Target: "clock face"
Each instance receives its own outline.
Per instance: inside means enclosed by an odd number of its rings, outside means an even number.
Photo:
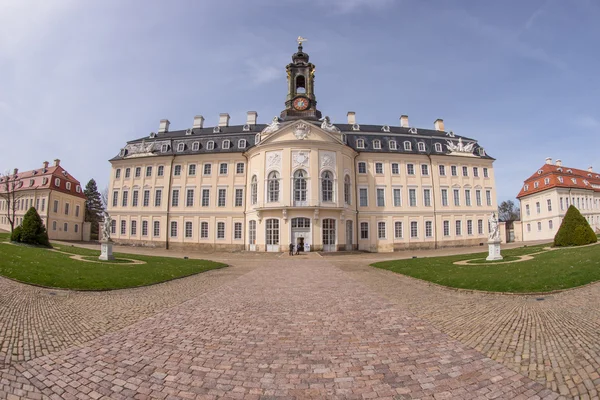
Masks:
[[[309,107],[309,101],[307,98],[303,97],[297,97],[293,102],[293,108],[300,111],[305,110]]]

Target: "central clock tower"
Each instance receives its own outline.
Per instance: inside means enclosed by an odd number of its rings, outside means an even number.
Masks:
[[[315,66],[309,62],[309,55],[303,52],[302,41],[304,40],[299,40],[298,47],[298,51],[292,55],[292,62],[286,66],[288,88],[288,92],[285,104],[286,109],[282,111],[280,116],[282,120],[305,119],[310,119],[319,120],[323,114],[316,108],[317,102],[314,93],[314,80]]]

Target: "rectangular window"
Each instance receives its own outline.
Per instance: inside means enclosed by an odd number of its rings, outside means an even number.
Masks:
[[[414,175],[415,173],[414,169],[414,165],[412,164],[407,164],[407,174],[410,175]]]
[[[143,197],[143,207],[147,207],[149,206],[150,198],[150,191],[148,190],[144,190]]]
[[[79,217],[80,207],[79,205],[76,205],[75,212],[75,217]]]
[[[146,169],[146,177],[151,177],[152,173],[152,166],[147,166]]]
[[[115,207],[118,205],[118,191],[113,191],[113,199],[112,206]],[[54,212],[57,212],[57,210],[54,210]],[[56,202],[55,203],[56,205]]]
[[[427,238],[431,238],[433,235],[433,230],[432,221],[426,221],[425,224],[425,235]]]
[[[439,175],[441,176],[445,176],[446,174],[445,170],[445,166],[443,165],[439,165]]]
[[[164,166],[160,165],[162,166],[159,166],[157,172],[157,176],[162,177],[164,174]]]
[[[202,201],[201,206],[204,207],[209,207],[210,201],[210,189],[202,189]]]
[[[200,237],[204,239],[208,238],[208,232],[209,226],[208,222],[201,222],[201,224]]]
[[[177,237],[177,221],[171,221],[170,236],[173,237]]]
[[[471,206],[471,191],[469,189],[465,189],[465,205],[467,206]]]
[[[122,204],[123,207],[126,207],[128,204],[128,191],[123,191]]]
[[[172,193],[172,207],[178,207],[179,203],[179,196],[180,192],[179,189],[174,189]]]
[[[126,222],[125,220],[121,220],[121,225],[120,234],[122,235],[126,235]]]
[[[375,164],[375,170],[376,174],[383,174],[383,163],[378,162],[376,163]]]
[[[451,166],[451,175],[453,176],[457,176],[457,166]]]
[[[537,214],[540,214],[541,210],[540,202],[536,202],[536,208]]]
[[[476,202],[477,206],[482,206],[481,190],[476,190]]]
[[[217,225],[217,239],[224,239],[225,237],[225,223],[223,222],[218,222]]]
[[[157,189],[155,192],[155,207],[159,207],[161,206],[162,196],[162,191],[161,189]]]
[[[422,164],[421,167],[421,172],[422,176],[428,176],[429,174],[428,165],[426,164]]]
[[[399,164],[397,163],[393,163],[392,162],[391,167],[392,174],[397,175],[399,174]]]
[[[173,175],[176,176],[180,176],[181,174],[181,165],[175,165],[174,168]]]
[[[468,177],[468,167],[464,166],[462,168],[462,173],[463,177]]]
[[[65,203],[65,215],[69,215],[69,209],[70,205],[69,203]]]
[[[475,177],[479,177],[479,174],[478,167],[473,167],[473,176]]]
[[[467,220],[467,234],[469,235],[473,235],[473,224],[472,220]]]
[[[487,206],[492,206],[491,190],[486,190],[486,198]]]
[[[529,204],[526,204],[526,215],[529,216],[530,214],[530,208]]]
[[[364,162],[359,162],[358,165],[358,172],[361,174],[366,174],[366,163]]]
[[[393,191],[393,198],[394,206],[397,207],[401,207],[401,189],[397,188],[394,188]]]
[[[186,196],[186,207],[193,207],[194,203],[194,189],[187,189]]]
[[[203,176],[204,175],[211,175],[212,169],[212,164],[204,164]]]
[[[125,178],[130,178],[131,169],[130,168],[126,168],[125,173]]]
[[[148,236],[148,221],[144,220],[142,222],[142,236]]]
[[[424,206],[429,207],[431,206],[431,190],[429,189],[424,189],[423,193],[424,197]]]
[[[47,199],[43,198],[41,204],[41,211],[45,211],[45,200]]]
[[[458,236],[462,235],[462,222],[460,220],[456,220],[458,221],[455,221],[455,234]]]
[[[193,223],[190,221],[186,221],[185,224],[185,238],[192,238],[193,232]]]
[[[237,188],[239,189],[235,189],[235,205],[236,207],[240,207],[243,206],[243,189]]]
[[[138,206],[139,198],[139,192],[138,190],[134,190],[132,193],[132,205],[133,207],[137,207]]]
[[[447,221],[443,221],[443,235],[446,236],[450,236],[450,227],[449,229],[450,222],[446,220]]]
[[[237,163],[236,166],[236,173],[239,174],[243,174],[244,172],[244,168],[245,164],[243,163]]]
[[[456,206],[460,206],[460,198],[459,189],[454,189],[453,191],[454,201],[454,205]]]
[[[409,189],[409,206],[411,207],[415,207],[417,206],[417,202],[416,189]]]
[[[361,239],[368,239],[369,235],[368,234],[369,231],[367,222],[361,222],[360,225]]]
[[[448,190],[446,189],[441,189],[441,194],[442,206],[448,206]]]
[[[115,178],[118,179],[120,178],[121,174],[121,169],[116,169]]]
[[[483,174],[484,178],[488,178],[489,177],[488,172],[488,168],[483,168]]]
[[[136,167],[135,170],[135,177],[137,178],[141,176],[141,167]]]
[[[377,206],[380,207],[384,207],[385,205],[385,190],[382,188],[378,188],[376,189],[377,193]]]
[[[221,188],[219,189],[218,190],[218,207],[225,207],[226,203],[226,189],[222,188]]]
[[[359,203],[361,207],[367,207],[368,205],[368,193],[367,188],[360,188],[359,191]]]
[[[411,238],[417,238],[418,236],[418,222],[416,221],[411,221],[410,225],[411,227]]]
[[[234,239],[238,240],[241,239],[242,239],[242,224],[241,222],[238,222],[234,223]]]
[[[196,164],[190,164],[188,167],[188,175],[191,176],[195,176],[196,174]]]
[[[531,224],[527,224],[527,232],[531,232]]]
[[[403,223],[400,221],[396,221],[394,225],[394,230],[395,238],[398,239],[404,238],[403,237]]]
[[[552,230],[553,228],[553,221],[551,220],[548,221],[549,230]]]
[[[547,199],[547,208],[550,213],[552,210],[552,208],[551,199]]]
[[[378,239],[385,239],[386,237],[386,223],[384,222],[378,222]]]
[[[226,175],[228,172],[228,164],[226,163],[221,163],[219,169],[219,174],[222,175]]]
[[[137,233],[137,221],[133,220],[130,223],[130,232],[131,236],[135,236]]]
[[[35,205],[36,210],[39,210],[40,201],[39,197],[37,200],[36,198],[36,207]],[[0,204],[0,209],[2,209],[1,205],[3,204],[1,202]]]
[[[477,221],[478,227],[478,233],[479,235],[483,235],[483,221],[484,220],[480,219]]]
[[[563,210],[564,210],[564,206],[563,199],[561,196],[559,200],[560,202],[560,209]]]

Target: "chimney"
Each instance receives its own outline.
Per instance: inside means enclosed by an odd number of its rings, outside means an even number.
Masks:
[[[409,127],[408,115],[401,115],[400,120],[400,126],[403,127]]]
[[[258,116],[257,112],[253,111],[248,111],[247,114],[247,119],[246,124],[251,125],[256,125],[257,121],[257,116]]]
[[[439,118],[435,120],[434,125],[435,130],[440,131],[444,131],[444,124],[443,119],[439,119]]]
[[[158,133],[164,133],[168,132],[169,127],[170,123],[169,120],[165,119],[161,120],[160,119],[160,123]]]
[[[593,171],[593,167],[591,166],[588,167],[588,172],[592,173]]]
[[[553,164],[552,163],[552,158],[548,157],[545,159],[545,163],[549,165]]]
[[[221,113],[219,116],[219,124],[217,124],[221,127],[225,127],[229,126],[229,123],[230,117],[228,113]]]
[[[18,173],[18,168],[14,168],[13,173],[13,175],[17,175]]]
[[[54,162],[54,166],[56,167],[60,166],[60,159],[55,159]]]
[[[556,166],[561,167],[562,165],[562,161],[563,160],[557,159],[555,163]]]
[[[349,125],[353,125],[356,124],[356,119],[355,114],[357,113],[350,111],[347,114],[347,121]]]
[[[198,129],[203,128],[204,117],[202,115],[198,115],[194,117],[193,128],[194,129]]]
[[[48,161],[44,161],[43,164],[43,168],[46,168],[47,170],[49,163]]]

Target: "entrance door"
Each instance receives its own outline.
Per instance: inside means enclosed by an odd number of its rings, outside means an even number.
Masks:
[[[353,223],[351,220],[347,220],[346,223],[346,250],[349,251],[353,250]]]
[[[322,232],[323,242],[323,251],[327,252],[331,252],[336,251],[336,229],[335,225],[336,221],[333,219],[323,219],[323,228]]]
[[[305,245],[304,241],[304,237],[298,237],[297,240],[296,244],[298,252],[301,253],[304,251],[304,245]]]
[[[310,231],[311,222],[309,218],[303,217],[296,217],[291,220],[291,233],[292,243],[297,246],[301,243],[301,251],[309,251]]]
[[[249,240],[249,250],[252,251],[256,251],[256,221],[252,220],[250,221],[249,222],[249,236],[248,234]]]
[[[266,219],[266,247],[268,252],[279,252],[279,219]]]

